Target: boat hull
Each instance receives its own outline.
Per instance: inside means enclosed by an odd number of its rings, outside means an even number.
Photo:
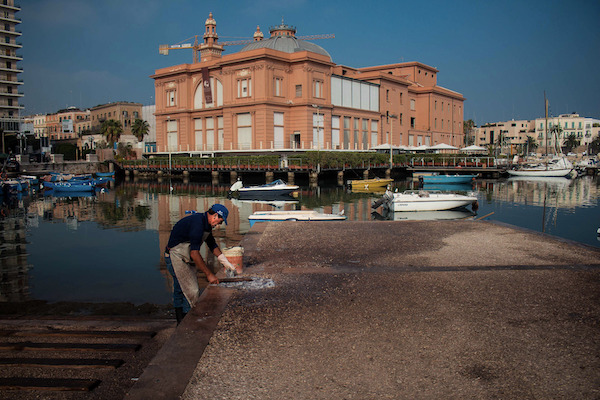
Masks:
[[[374,178],[376,179],[352,180],[348,181],[348,185],[349,184],[353,190],[360,189],[367,190],[371,189],[372,190],[378,188],[383,188],[392,183],[394,179],[384,178]]]
[[[568,169],[557,169],[539,170],[533,169],[511,170],[507,170],[508,174],[512,176],[525,177],[567,177],[571,175],[572,169]]]
[[[471,183],[475,179],[477,175],[422,175],[423,183],[428,184],[458,184]]]
[[[56,192],[60,191],[67,192],[73,192],[94,191],[96,187],[91,183],[81,183],[59,182],[44,182],[44,187],[54,190]]]
[[[245,188],[238,190],[238,197],[241,199],[264,199],[282,197],[289,197],[291,193],[298,190],[298,188],[272,189],[262,189]]]
[[[285,221],[337,221],[346,220],[345,216],[337,214],[327,214],[319,213],[313,210],[301,210],[297,211],[266,211],[256,212],[248,217],[251,227],[258,222]]]
[[[387,200],[383,206],[394,212],[438,211],[455,209],[472,205],[477,204],[477,197],[473,196],[467,196],[458,194],[419,192],[412,193],[390,193],[386,194]]]

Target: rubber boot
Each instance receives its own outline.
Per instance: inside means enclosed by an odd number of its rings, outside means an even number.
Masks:
[[[178,307],[176,308],[175,309],[175,316],[176,314],[177,325],[179,325],[187,313],[184,313],[182,307]]]

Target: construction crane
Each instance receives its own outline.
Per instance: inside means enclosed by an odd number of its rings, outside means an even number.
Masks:
[[[198,35],[196,35],[173,45],[159,45],[159,54],[164,55],[168,55],[170,50],[191,49],[193,50],[193,62],[197,63],[199,59],[198,56],[201,46],[198,41]],[[296,39],[301,40],[308,40],[331,39],[335,38],[335,34],[322,34],[320,35],[315,35],[297,36]],[[229,41],[214,43],[219,46],[224,46],[243,45],[253,43],[255,39],[244,39],[246,40]],[[194,39],[194,43],[188,43],[192,38]]]

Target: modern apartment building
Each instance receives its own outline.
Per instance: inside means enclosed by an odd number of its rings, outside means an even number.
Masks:
[[[501,147],[503,153],[512,154],[518,151],[521,145],[526,144],[528,136],[535,137],[535,129],[534,131],[535,120],[513,120],[504,122],[488,123],[480,127],[475,129],[475,144],[484,147],[489,145],[493,145]]]
[[[254,34],[254,39],[238,52],[223,56],[224,44],[218,42],[216,23],[211,13],[205,23],[204,43],[190,46],[198,55],[192,64],[183,64],[157,70],[152,77],[155,81],[156,152],[185,152],[288,150],[366,150],[383,143],[398,145],[432,145],[443,143],[459,146],[463,144],[463,95],[437,85],[437,69],[418,62],[413,62],[358,68],[335,64],[326,49],[296,36],[296,28],[283,23],[270,28],[270,37],[265,39],[259,28]]]
[[[17,30],[17,26],[21,22],[16,15],[21,9],[13,0],[0,0],[0,128],[5,133],[13,133],[15,134],[20,132],[20,112],[24,107],[18,103],[23,94],[19,92],[19,87],[24,83],[17,77],[23,70],[18,66],[18,62],[22,60],[22,56],[16,52],[23,47],[17,40],[22,34]]]
[[[575,112],[570,114],[562,114],[557,117],[548,118],[546,130],[546,118],[537,118],[535,121],[535,138],[540,146],[545,146],[547,136],[549,148],[556,144],[556,136],[551,133],[557,125],[561,128],[558,137],[561,147],[569,136],[574,135],[581,146],[587,146],[599,135],[600,129],[600,120],[586,117],[582,117]],[[548,136],[545,135],[548,131]]]
[[[89,110],[82,111],[75,107],[71,107],[52,114],[47,114],[45,120],[45,132],[51,141],[74,139],[78,138],[86,129],[89,130],[90,126]],[[34,124],[34,132],[37,128]],[[40,117],[39,121],[43,121]]]
[[[90,111],[91,129],[93,133],[98,133],[103,122],[107,120],[115,120],[121,122],[123,129],[123,135],[132,135],[131,127],[135,120],[141,118],[142,112],[142,103],[124,102],[120,101],[96,106],[91,108]]]
[[[495,145],[499,147],[504,154],[514,154],[520,152],[520,147],[527,142],[527,137],[531,136],[538,146],[537,153],[545,153],[546,144],[550,152],[555,148],[557,138],[560,146],[564,147],[565,143],[569,136],[574,135],[582,149],[587,148],[592,141],[600,135],[600,120],[591,118],[583,117],[576,113],[559,115],[558,117],[549,117],[546,124],[546,118],[538,118],[534,120],[524,120],[489,123],[475,129],[476,140],[475,144],[481,146]],[[553,132],[556,126],[560,126],[560,132],[557,137]]]

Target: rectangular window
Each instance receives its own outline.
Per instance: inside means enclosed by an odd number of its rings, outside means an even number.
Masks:
[[[350,137],[350,117],[344,117],[343,132],[344,136],[343,141],[343,149],[350,149],[349,145]]]
[[[353,131],[353,139],[354,149],[358,149],[359,141],[359,123],[360,119],[358,118],[354,118]]]
[[[331,124],[332,128],[332,149],[339,149],[340,147],[340,117],[338,116],[332,116],[332,120]]]
[[[410,110],[415,110],[415,99],[411,99],[410,102]]]
[[[295,88],[295,97],[302,97],[302,85],[296,85]]]
[[[282,96],[282,78],[275,78],[274,81],[274,96]]]
[[[250,149],[252,145],[252,119],[250,113],[244,113],[242,114],[237,114],[237,123],[238,145],[238,149],[242,150],[246,149]]]
[[[415,117],[411,117],[411,128],[415,128],[416,123],[416,119]]]
[[[203,134],[202,125],[202,120],[201,118],[197,118],[195,119],[194,120],[194,128],[195,146],[195,150],[197,151],[201,151],[203,150],[202,146],[203,142],[202,132]]]
[[[252,96],[251,95],[251,81],[250,77],[245,79],[240,79],[237,81],[238,85],[238,98],[243,98]]]
[[[167,151],[177,151],[178,149],[178,142],[177,121],[175,120],[169,120],[166,127],[167,129]]]
[[[218,139],[217,145],[219,149],[220,150],[224,150],[224,128],[223,117],[218,115],[217,120],[217,141]]]
[[[317,98],[322,98],[322,94],[323,82],[318,80],[314,80],[313,83],[313,87],[314,97]]]
[[[363,119],[362,122],[362,139],[363,149],[365,150],[369,148],[369,144],[368,140],[369,134],[369,125],[368,127],[369,120],[367,119]]]
[[[205,119],[206,125],[206,150],[210,151],[215,150],[215,140],[214,119],[212,118],[207,118]]]
[[[176,106],[176,90],[170,90],[168,91],[167,92],[167,105],[168,107],[172,107]]]
[[[378,144],[378,121],[374,120],[371,120],[371,146],[377,146]]]
[[[274,112],[274,140],[273,147],[276,149],[284,149],[284,113],[278,112]]]
[[[313,139],[312,143],[313,149],[324,149],[324,115],[320,113],[313,113]]]
[[[410,146],[414,146],[414,135],[408,135],[408,145]]]
[[[399,102],[400,100],[400,105],[403,105],[403,94],[401,91],[400,95],[400,99]]]

